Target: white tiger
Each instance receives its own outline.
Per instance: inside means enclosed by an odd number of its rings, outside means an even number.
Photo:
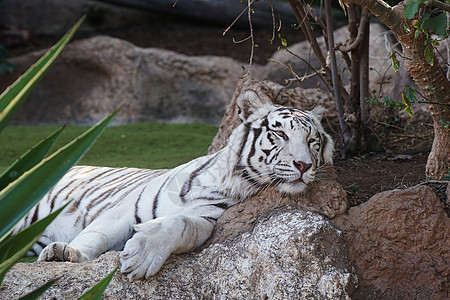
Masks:
[[[121,273],[127,273],[130,280],[152,276],[159,270],[170,254],[190,251],[203,244],[210,236],[217,220],[227,208],[268,186],[273,186],[283,193],[300,193],[314,180],[317,172],[323,164],[331,164],[334,146],[330,137],[321,126],[318,111],[305,111],[263,103],[253,90],[245,90],[238,99],[239,113],[242,123],[232,133],[226,147],[214,154],[198,158],[171,170],[151,170],[131,168],[116,168],[81,166],[72,168],[26,217],[14,228],[16,232],[47,215],[72,199],[72,203],[54,220],[28,254],[39,255],[38,261],[59,261],[82,262],[94,259],[108,250],[120,250]]]

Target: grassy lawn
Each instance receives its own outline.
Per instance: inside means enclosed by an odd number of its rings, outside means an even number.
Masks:
[[[217,127],[200,124],[176,124],[143,123],[129,125],[111,126],[106,129],[101,136],[78,164],[117,167],[134,167],[155,169],[172,168],[200,156],[205,155],[210,144],[218,129]],[[53,126],[9,126],[0,133],[0,173],[4,170],[30,147],[45,137],[49,135],[59,127]],[[60,137],[52,152],[70,141],[89,127],[67,126]]]

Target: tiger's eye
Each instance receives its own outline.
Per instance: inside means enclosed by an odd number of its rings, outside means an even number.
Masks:
[[[287,135],[282,131],[276,131],[275,133],[279,136],[283,138],[284,140],[288,140],[289,139]]]

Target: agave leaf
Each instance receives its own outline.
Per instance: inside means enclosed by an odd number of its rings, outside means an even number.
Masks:
[[[69,203],[67,203],[57,210],[46,217],[36,222],[20,232],[13,236],[11,236],[0,243],[0,251],[1,255],[0,260],[0,286],[7,271],[22,257],[26,254],[26,253],[39,238],[46,228],[56,217]]]
[[[46,155],[50,149],[54,144],[60,135],[64,127],[62,127],[43,140],[41,141],[29,150],[12,164],[0,176],[0,191],[4,188],[10,183],[19,177],[26,171],[30,169],[42,160]]]
[[[21,300],[33,300],[37,299],[49,288],[58,280],[62,277],[59,277],[49,281],[40,287],[36,289],[30,293],[18,299]]]
[[[0,192],[0,242],[26,214],[51,188],[82,156],[85,153],[118,111],[118,109],[110,115],[65,146],[61,148],[49,157],[44,159],[38,164],[9,185]]]
[[[81,24],[85,17],[83,16],[46,54],[39,59],[37,63],[33,65],[9,87],[0,95],[0,130],[3,129],[24,101],[36,84],[42,77],[62,51]]]
[[[118,268],[117,266],[113,271],[88,291],[80,297],[79,296],[78,300],[86,300],[90,299],[92,300],[96,300],[100,299],[111,280]]]

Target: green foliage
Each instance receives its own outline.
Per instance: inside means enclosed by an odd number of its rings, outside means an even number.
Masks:
[[[46,283],[37,289],[33,291],[25,296],[20,298],[19,300],[32,300],[37,299],[48,289],[58,280],[61,278],[59,276],[58,278],[51,280]]]
[[[413,23],[413,27],[416,28],[414,34],[417,39],[421,33],[426,35],[424,55],[427,62],[433,67],[435,60],[434,47],[440,45],[438,41],[447,38],[447,28],[448,28],[446,12],[442,12],[435,15],[425,12],[420,12],[419,8],[427,1],[423,0],[412,0],[405,3],[404,16],[406,20],[410,20],[416,18]],[[432,9],[430,8],[428,11],[438,12],[438,8]],[[436,34],[437,38],[433,37],[432,34]]]
[[[391,109],[403,109],[411,116],[409,117],[413,117],[412,104],[418,102],[417,98],[417,94],[415,90],[411,85],[406,85],[401,94],[403,103],[394,100],[386,96],[382,98],[381,104],[384,108]],[[374,96],[370,99],[365,101],[370,105],[375,105],[380,104],[376,95],[376,91],[373,91]]]
[[[431,14],[424,14],[422,18],[422,24],[421,28],[425,31],[430,31],[434,33],[443,37],[446,37],[447,33],[446,31],[447,25],[447,20],[445,12],[440,14],[434,17],[431,16]]]
[[[445,121],[442,119],[439,120],[440,125],[439,130],[446,129],[450,128],[450,121]]]
[[[0,193],[0,211],[5,214],[0,216],[0,236],[4,235],[12,229],[26,214],[51,188],[81,157],[116,114],[116,111],[67,145],[59,150],[49,157],[43,160],[30,170],[11,183],[4,189]]]
[[[30,249],[47,227],[68,204],[68,203],[46,217],[34,223],[13,236],[11,233],[16,225],[29,211],[52,187],[81,157],[85,153],[115,115],[116,111],[67,145],[58,150],[48,158],[44,158],[60,134],[62,129],[57,131],[31,149],[10,166],[0,177],[0,287],[8,270]],[[63,38],[23,75],[16,80],[14,84],[0,95],[0,130],[2,130],[25,100],[38,81],[49,68],[81,24],[83,17]],[[95,293],[85,294],[82,299],[99,299],[114,273],[111,273],[108,277],[95,286]],[[33,291],[21,299],[36,299],[55,282],[51,281]]]
[[[392,65],[396,73],[397,71],[398,73],[399,67],[399,62],[396,56],[396,52],[394,51],[392,52],[390,57],[392,61]]]
[[[401,94],[403,102],[404,102],[405,106],[404,108],[410,117],[413,117],[413,115],[411,103],[417,103],[417,98],[415,89],[410,85],[407,85],[404,89]]]
[[[0,95],[0,130],[4,128],[14,114],[23,103],[31,91],[57,58],[81,24],[84,18],[83,17],[53,46],[37,63],[33,65],[9,87]]]
[[[4,188],[10,183],[19,177],[25,172],[30,169],[41,161],[45,157],[48,152],[60,135],[63,127],[56,131],[26,152],[23,156],[20,157],[6,170],[0,175],[0,191]]]
[[[434,50],[432,46],[430,45],[429,45],[425,48],[424,53],[425,59],[426,59],[428,63],[432,66],[434,65]]]
[[[405,108],[405,110],[411,118],[412,116],[413,118],[413,115],[410,99],[407,98],[404,92],[402,92],[401,97],[402,95],[402,99],[405,105],[404,110]]]
[[[352,185],[348,188],[348,192],[352,194],[354,194],[361,188],[357,185],[354,184]]]
[[[46,217],[34,223],[25,229],[13,236],[9,235],[5,237],[0,243],[0,251],[1,255],[0,260],[0,286],[6,273],[20,258],[26,254],[26,253],[39,238],[46,228],[67,205],[67,204]],[[6,210],[2,213],[8,212]]]
[[[412,0],[405,3],[404,12],[404,16],[406,20],[410,20],[411,19],[415,16],[419,9],[419,5],[423,3],[426,0]]]

